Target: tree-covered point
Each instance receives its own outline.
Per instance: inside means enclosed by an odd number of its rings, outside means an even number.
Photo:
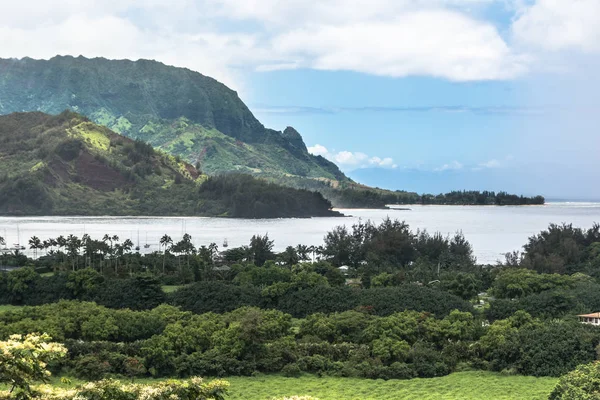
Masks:
[[[198,215],[260,218],[338,215],[330,210],[332,205],[318,193],[277,186],[246,175],[212,177],[206,188],[202,184],[207,178],[194,167],[177,158],[158,151],[142,141],[129,139],[91,122],[86,118],[71,112],[65,112],[57,116],[38,113],[18,113],[0,117],[0,214],[9,215]]]
[[[345,208],[383,208],[389,205],[411,205],[415,204],[428,205],[495,205],[499,206],[514,205],[542,205],[546,202],[543,196],[525,197],[504,192],[482,191],[455,191],[444,194],[433,195],[402,191],[391,191],[369,188],[350,188],[325,189],[321,191],[336,207]]]
[[[206,210],[211,214],[245,218],[267,218],[292,216],[299,217],[322,216],[338,216],[342,214],[331,210],[332,204],[319,193],[307,190],[285,187],[254,178],[249,175],[233,174],[228,174],[209,178],[201,186],[199,190],[200,196],[203,200],[202,210]]]

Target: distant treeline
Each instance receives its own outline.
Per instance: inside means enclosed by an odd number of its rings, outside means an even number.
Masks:
[[[362,189],[349,188],[345,189],[325,189],[321,192],[337,207],[342,208],[381,208],[391,204],[412,204],[435,205],[496,205],[500,206],[511,205],[541,205],[545,204],[545,200],[543,196],[528,197],[511,194],[504,192],[484,191],[454,191],[444,194],[433,195],[429,194],[420,195],[412,192],[400,191],[395,192],[376,189]]]
[[[286,186],[319,192],[337,208],[383,208],[387,205],[396,204],[466,205],[542,205],[546,202],[543,196],[525,197],[504,192],[484,191],[454,191],[444,194],[422,194],[401,190],[394,191],[377,188],[373,188],[351,182],[339,182],[335,183],[327,180],[293,177],[279,177],[278,179],[268,178],[272,181]]]

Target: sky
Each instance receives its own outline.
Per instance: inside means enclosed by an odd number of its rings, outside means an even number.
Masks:
[[[170,65],[186,67],[218,79],[233,88],[266,126],[280,130],[293,125],[303,136],[310,151],[330,159],[355,180],[380,187],[435,193],[455,189],[505,190],[525,194],[541,194],[554,199],[600,199],[600,133],[600,106],[597,94],[600,82],[600,0],[325,0],[310,2],[303,0],[78,0],[0,1],[0,57],[50,58],[56,54],[119,59],[154,59]]]

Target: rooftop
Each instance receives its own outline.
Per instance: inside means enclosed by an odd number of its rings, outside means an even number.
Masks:
[[[600,312],[595,312],[597,313],[586,314],[578,315],[579,317],[590,318],[600,318]]]

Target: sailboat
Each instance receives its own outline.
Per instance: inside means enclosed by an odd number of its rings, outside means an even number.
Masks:
[[[137,244],[135,248],[135,250],[139,252],[140,251],[139,238],[139,230],[138,228],[137,235]]]
[[[228,242],[226,237],[223,242],[222,247],[227,248],[228,246]]]
[[[144,246],[145,250],[146,249],[150,248],[150,244],[148,244],[148,239],[147,237],[148,235],[146,231],[146,240]]]
[[[20,231],[18,223],[17,225],[17,243],[14,243],[13,246],[14,247],[9,250],[16,250],[14,251],[22,250],[26,250],[26,247],[20,244]]]

